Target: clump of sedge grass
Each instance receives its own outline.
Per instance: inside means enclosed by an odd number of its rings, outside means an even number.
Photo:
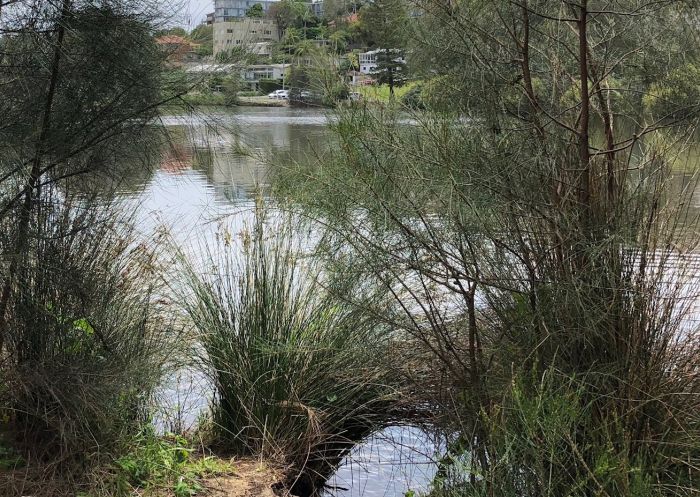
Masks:
[[[1,373],[5,383],[1,400],[15,445],[28,455],[30,463],[55,466],[62,478],[67,479],[67,467],[85,468],[102,459],[99,454],[110,454],[137,431],[145,420],[151,393],[162,377],[175,340],[164,314],[164,303],[157,292],[156,256],[148,246],[135,243],[128,222],[105,206],[65,200],[44,205],[33,223],[30,247],[19,264],[9,297],[4,324],[4,357]]]
[[[268,221],[263,214],[258,212],[249,230],[244,230],[239,240],[225,234],[218,253],[209,248],[205,271],[199,271],[191,261],[184,264],[188,289],[182,299],[187,313],[198,333],[203,349],[201,360],[217,390],[213,409],[214,433],[219,444],[237,453],[261,455],[290,465],[298,471],[304,468],[307,482],[325,476],[352,442],[383,426],[390,418],[397,395],[387,354],[388,331],[339,296],[351,290],[347,282],[341,283],[323,275],[318,262],[304,254],[309,240],[299,235],[293,236],[290,222]]]

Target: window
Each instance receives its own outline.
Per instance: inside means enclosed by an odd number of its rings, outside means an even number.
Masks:
[[[225,31],[229,34],[232,34],[233,33],[233,29],[228,29]]]

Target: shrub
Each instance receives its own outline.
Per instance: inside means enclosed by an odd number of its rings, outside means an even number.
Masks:
[[[673,70],[662,80],[653,84],[643,98],[644,109],[657,118],[683,117],[697,113],[698,106],[700,101],[700,67],[692,63],[688,63]]]
[[[338,101],[343,100],[348,100],[350,92],[348,85],[343,83],[338,83],[325,88],[323,89],[325,90],[322,102],[325,105],[331,107],[336,105]]]
[[[224,80],[222,84],[223,89],[224,101],[225,105],[229,106],[233,106],[238,105],[238,91],[240,84],[238,80],[234,78],[230,77]]]
[[[433,77],[424,83],[421,93],[421,100],[425,106],[429,106],[432,110],[441,111],[447,111],[465,108],[467,104],[468,97],[458,83],[453,75],[443,75]]]
[[[189,292],[181,297],[187,313],[198,333],[204,349],[202,364],[210,374],[217,391],[213,412],[217,442],[238,453],[259,454],[279,460],[299,470],[306,467],[308,474],[327,474],[350,444],[383,425],[390,417],[397,395],[389,366],[385,365],[387,350],[387,331],[345,300],[334,296],[351,291],[346,285],[322,276],[318,265],[300,252],[306,241],[292,240],[289,223],[267,222],[258,214],[251,230],[242,232],[240,245],[224,232],[225,252],[219,259],[210,255],[205,267],[215,270],[202,274],[189,262],[185,267]],[[245,254],[236,258],[235,251]]]
[[[145,418],[151,392],[164,374],[167,357],[172,353],[175,337],[157,297],[156,256],[145,244],[135,244],[129,225],[103,205],[82,205],[64,200],[42,206],[41,213],[32,225],[33,233],[26,256],[21,259],[7,303],[5,335],[5,357],[1,373],[6,382],[2,402],[13,410],[12,429],[21,443],[28,444],[33,457],[58,457],[62,460],[88,462],[84,456],[98,451],[108,452],[136,430]]]
[[[421,95],[423,90],[423,86],[421,84],[417,84],[411,88],[407,93],[402,96],[401,101],[403,105],[411,109],[418,110],[425,108]]]
[[[201,481],[204,477],[232,473],[233,466],[222,460],[199,453],[188,439],[175,435],[158,436],[151,427],[147,427],[132,440],[124,454],[116,460],[103,484],[108,495],[133,495],[144,491],[149,495],[159,495],[171,492],[176,497],[188,497],[198,494],[203,488]]]
[[[444,470],[443,488],[461,496],[524,495],[583,496],[691,495],[698,486],[700,388],[698,324],[687,321],[698,291],[696,259],[680,247],[696,246],[697,219],[689,207],[696,179],[681,191],[669,190],[672,161],[651,145],[637,157],[647,167],[626,179],[612,214],[597,204],[595,214],[582,219],[577,205],[564,208],[540,185],[559,182],[557,169],[534,153],[541,151],[529,135],[503,137],[488,128],[488,120],[467,128],[450,115],[427,114],[416,119],[416,126],[403,126],[396,113],[359,108],[344,108],[335,126],[343,153],[322,157],[314,164],[285,172],[303,179],[294,185],[294,198],[304,202],[339,234],[329,251],[353,254],[343,274],[373,278],[395,297],[394,305],[369,305],[367,314],[384,315],[415,340],[416,359],[403,362],[418,370],[415,390],[429,397],[446,432],[461,434],[452,449],[456,477]],[[591,182],[597,199],[605,199],[609,186],[599,175]],[[552,145],[558,164],[571,164],[571,156]]]

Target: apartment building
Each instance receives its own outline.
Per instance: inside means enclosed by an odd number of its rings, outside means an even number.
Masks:
[[[213,26],[213,33],[214,43],[213,50],[215,57],[218,53],[228,51],[234,49],[244,49],[257,54],[265,55],[269,54],[269,46],[271,42],[279,41],[279,34],[277,23],[273,20],[258,18],[235,18],[225,22],[216,22]]]

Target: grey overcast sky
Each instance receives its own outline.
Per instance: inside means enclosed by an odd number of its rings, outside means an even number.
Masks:
[[[184,8],[181,17],[181,22],[175,22],[178,24],[188,29],[191,29],[204,21],[208,12],[213,12],[214,8],[214,0],[184,0],[183,3]]]

